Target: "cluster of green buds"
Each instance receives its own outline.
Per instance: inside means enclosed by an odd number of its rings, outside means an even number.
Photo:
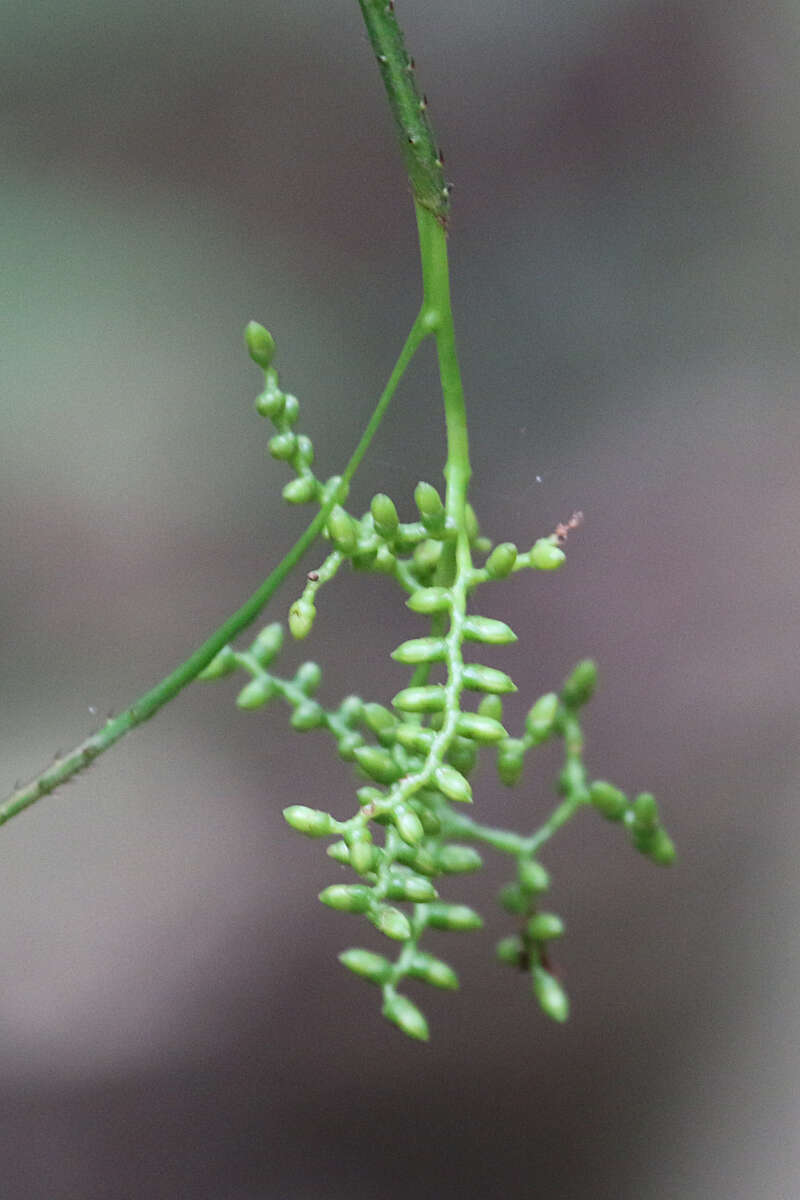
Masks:
[[[283,626],[271,623],[242,651],[227,645],[200,676],[211,680],[242,670],[249,678],[236,697],[241,709],[255,710],[278,698],[288,705],[295,730],[327,729],[341,758],[352,765],[358,779],[356,811],[342,819],[327,811],[296,803],[283,810],[288,825],[308,837],[330,839],[327,853],[351,878],[326,887],[318,897],[329,908],[361,917],[398,950],[394,956],[358,946],[339,955],[344,967],[381,989],[383,1014],[409,1036],[426,1040],[429,1028],[420,1007],[400,988],[408,979],[448,990],[459,987],[455,970],[420,946],[427,928],[461,932],[481,929],[482,917],[471,907],[440,894],[449,877],[476,871],[483,865],[476,844],[513,857],[516,878],[501,891],[500,904],[519,919],[519,929],[498,943],[499,960],[529,972],[534,995],[543,1011],[556,1022],[567,1019],[569,1003],[550,958],[551,943],[564,933],[562,918],[539,907],[551,879],[538,857],[545,843],[582,808],[594,808],[626,829],[636,849],[663,866],[675,858],[672,843],[661,826],[654,798],[645,792],[632,801],[611,784],[588,778],[584,763],[580,711],[594,693],[597,671],[591,659],[579,663],[558,692],[545,693],[531,706],[518,735],[507,730],[503,699],[518,689],[508,672],[475,660],[469,648],[511,646],[518,638],[506,622],[472,609],[476,588],[528,568],[549,572],[563,564],[565,533],[579,522],[579,513],[521,553],[512,542],[492,543],[481,535],[474,512],[468,506],[460,522],[450,515],[437,489],[424,481],[414,491],[415,517],[404,523],[393,500],[383,492],[373,497],[367,512],[357,517],[338,504],[330,513],[325,531],[332,548],[289,611],[289,630],[297,640],[307,637],[313,625],[318,590],[345,565],[393,577],[406,595],[406,606],[428,624],[426,630],[394,648],[391,657],[411,670],[409,682],[386,704],[349,696],[330,709],[316,698],[322,676],[318,664],[305,661],[290,679],[272,670],[283,642]],[[473,798],[471,777],[482,754],[493,753],[500,780],[509,787],[519,783],[527,753],[553,738],[562,741],[564,758],[554,808],[534,832],[522,833],[485,826],[467,813]],[[327,489],[313,476],[311,443],[293,433],[298,401],[279,390],[271,337],[259,326],[249,326],[249,351],[265,372],[265,388],[255,406],[276,425],[269,451],[293,465],[298,476],[283,492],[289,502],[322,501]]]

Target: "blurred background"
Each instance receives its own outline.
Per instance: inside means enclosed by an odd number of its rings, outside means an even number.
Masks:
[[[441,936],[434,945],[462,974],[457,996],[416,992],[432,1022],[431,1044],[409,1043],[379,1017],[376,994],[338,966],[337,950],[364,942],[364,928],[315,900],[338,871],[319,846],[288,831],[279,810],[294,801],[351,812],[352,778],[320,735],[289,735],[285,712],[237,713],[234,681],[194,687],[60,794],[42,801],[0,833],[4,917],[0,946],[0,1153],[3,1200],[196,1197],[200,1200],[510,1196],[589,1200],[787,1200],[800,1194],[798,785],[800,424],[797,334],[800,213],[800,10],[787,0],[571,0],[566,4],[405,0],[398,6],[454,184],[450,245],[455,306],[474,439],[475,499],[486,533],[527,545],[579,507],[586,517],[559,575],[521,577],[496,593],[496,613],[516,626],[514,723],[586,653],[600,660],[603,682],[587,716],[588,762],[594,775],[657,793],[681,857],[670,873],[635,855],[621,832],[586,813],[543,854],[569,935],[557,952],[574,1011],[567,1028],[547,1024],[521,978],[494,963],[493,943],[511,924],[494,903],[506,863],[447,888],[486,914],[483,934]],[[1,763],[8,790],[128,703],[189,653],[258,584],[305,521],[279,501],[288,472],[265,453],[269,430],[251,410],[260,378],[242,350],[241,329],[252,316],[274,331],[284,386],[297,393],[322,475],[342,467],[415,314],[419,288],[412,206],[355,0],[101,4],[98,0],[7,0],[0,39],[2,194],[0,327]],[[354,689],[384,701],[405,679],[386,654],[416,627],[383,580],[343,580],[325,593],[313,639],[284,656],[288,670],[310,654],[327,664],[323,693],[331,701]],[[355,509],[386,489],[408,515],[416,480],[441,481],[442,429],[431,354],[414,365],[352,493]],[[528,828],[549,812],[554,761],[543,753],[513,793],[484,771],[477,791],[484,818]],[[283,615],[301,586],[296,580],[277,596],[268,619]]]

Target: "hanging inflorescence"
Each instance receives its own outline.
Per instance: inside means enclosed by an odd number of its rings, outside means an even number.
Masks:
[[[625,827],[635,848],[662,866],[674,861],[674,845],[661,825],[655,799],[646,792],[631,800],[613,784],[587,776],[579,713],[594,692],[597,668],[590,659],[578,664],[559,691],[540,696],[528,711],[520,736],[511,735],[504,724],[503,697],[518,690],[509,674],[473,659],[480,646],[507,646],[518,639],[507,623],[476,611],[473,598],[478,586],[526,569],[552,571],[564,563],[563,541],[579,519],[578,514],[522,554],[510,541],[494,545],[481,535],[474,513],[467,506],[464,530],[456,529],[435,486],[421,482],[415,490],[416,519],[402,523],[393,501],[385,493],[374,496],[368,512],[357,518],[340,503],[330,513],[325,533],[332,548],[289,611],[289,629],[296,639],[306,638],[313,626],[317,593],[344,565],[393,577],[406,595],[406,605],[428,624],[424,632],[394,648],[392,659],[411,668],[409,684],[386,705],[349,696],[330,709],[315,698],[322,676],[317,663],[304,662],[290,679],[272,670],[283,641],[283,626],[268,624],[245,651],[226,646],[199,677],[212,680],[240,670],[250,677],[236,699],[240,709],[257,709],[278,698],[291,708],[291,726],[297,730],[327,729],[341,758],[351,763],[363,784],[357,789],[358,811],[344,821],[325,811],[294,804],[283,811],[289,825],[308,836],[332,838],[328,856],[353,871],[358,881],[330,885],[319,896],[328,907],[362,916],[400,949],[395,958],[357,947],[339,955],[346,967],[381,988],[384,1014],[411,1037],[428,1038],[425,1015],[399,988],[406,977],[451,990],[459,985],[454,969],[420,947],[426,927],[460,932],[480,928],[483,920],[471,907],[441,899],[437,884],[442,877],[478,871],[483,862],[474,842],[508,854],[514,860],[515,877],[500,893],[500,903],[517,919],[517,928],[497,945],[498,959],[530,973],[534,993],[546,1015],[560,1022],[568,1016],[568,998],[551,965],[549,944],[564,933],[562,918],[541,908],[550,875],[537,856],[544,843],[581,808],[589,807]],[[462,807],[472,801],[471,775],[482,751],[493,750],[500,780],[509,787],[519,782],[527,752],[552,738],[563,741],[564,763],[556,786],[561,799],[545,823],[529,835],[486,827],[467,815]],[[323,503],[341,480],[320,481],[313,472],[313,444],[296,430],[298,399],[280,389],[272,338],[253,322],[246,334],[251,357],[264,369],[265,385],[255,408],[275,426],[268,450],[296,471],[282,493],[291,504]],[[443,556],[459,537],[470,552],[457,555],[449,583],[441,583]]]

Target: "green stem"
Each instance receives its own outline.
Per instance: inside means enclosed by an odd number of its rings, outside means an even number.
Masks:
[[[151,717],[198,676],[220,650],[254,620],[323,529],[334,506],[342,499],[376,432],[400,381],[418,347],[431,331],[421,310],[412,327],[385,388],[338,484],[332,487],[319,512],[282,560],[247,601],[177,668],[117,716],[108,720],[105,725],[24,785],[16,789],[0,807],[0,825],[75,776],[129,732]]]

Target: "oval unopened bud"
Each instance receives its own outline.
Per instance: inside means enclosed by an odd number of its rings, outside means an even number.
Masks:
[[[517,641],[517,636],[508,624],[502,621],[492,618],[476,615],[469,615],[464,620],[462,628],[465,639],[495,645],[509,644]]]
[[[476,713],[463,713],[458,716],[457,731],[461,736],[473,739],[480,743],[492,743],[509,736],[502,723],[494,718]]]
[[[307,695],[311,695],[319,686],[322,676],[322,672],[320,667],[316,662],[310,661],[306,661],[300,665],[295,675],[294,682],[300,690]]]
[[[263,369],[267,369],[272,362],[275,352],[275,342],[268,330],[256,321],[251,320],[245,328],[244,335],[245,343],[252,360]]]
[[[521,860],[518,870],[520,885],[524,893],[540,894],[548,890],[550,886],[550,874],[544,866],[535,860]]]
[[[352,948],[338,954],[339,961],[355,974],[373,983],[380,985],[388,981],[392,973],[393,965],[384,957],[364,949]]]
[[[272,663],[282,648],[283,640],[283,626],[278,622],[273,622],[261,630],[251,645],[249,651],[261,666],[266,667]]]
[[[351,731],[340,737],[337,742],[337,751],[340,757],[346,761],[353,761],[356,748],[364,744],[364,738],[356,731]]]
[[[535,569],[547,571],[555,570],[562,566],[566,557],[563,550],[558,547],[550,537],[537,539],[530,552],[530,558],[531,564]]]
[[[507,577],[513,569],[518,553],[516,545],[510,542],[505,542],[494,547],[486,562],[485,567],[490,579],[501,579]]]
[[[467,931],[482,928],[483,920],[477,912],[468,906],[460,904],[451,904],[440,902],[434,902],[426,909],[428,924],[435,928],[454,931]]]
[[[397,723],[395,716],[387,707],[375,702],[370,702],[364,705],[363,713],[365,722],[370,730],[381,740],[389,739]]]
[[[343,865],[348,865],[350,860],[350,852],[345,842],[340,840],[328,846],[326,850],[326,854],[337,862]]]
[[[573,709],[581,706],[587,702],[592,696],[596,687],[598,674],[596,663],[590,659],[585,659],[578,663],[563,685],[561,693],[561,698],[566,706]]]
[[[318,727],[324,722],[324,711],[319,703],[313,700],[308,700],[298,705],[294,710],[290,719],[291,727],[298,731],[308,731]]]
[[[438,894],[430,879],[415,875],[402,875],[396,874],[390,878],[386,888],[386,895],[388,899],[418,903],[425,903],[435,900]]]
[[[236,699],[236,706],[244,710],[254,710],[259,708],[269,701],[275,694],[275,686],[273,680],[267,676],[261,676],[250,681],[239,693]]]
[[[299,416],[299,402],[296,396],[286,393],[283,414],[284,420],[290,425],[295,424]]]
[[[354,752],[354,757],[359,766],[366,774],[377,782],[387,784],[394,782],[401,776],[402,771],[390,753],[380,747],[366,745],[357,747]]]
[[[503,714],[503,700],[498,696],[490,693],[484,695],[481,699],[478,706],[478,712],[480,715],[492,718],[497,721],[501,721]]]
[[[271,456],[280,461],[287,461],[292,458],[296,450],[297,444],[297,440],[295,434],[290,431],[274,435],[268,442],[268,449]]]
[[[591,783],[589,790],[589,798],[592,805],[608,820],[617,821],[622,820],[628,808],[628,801],[625,793],[608,782],[601,780],[596,780]]]
[[[521,938],[517,935],[509,935],[496,943],[496,954],[499,961],[514,967],[519,967],[523,965],[525,960],[525,949]]]
[[[399,910],[385,905],[378,912],[374,921],[376,928],[386,936],[394,940],[405,941],[411,937],[412,930],[408,918]]]
[[[476,663],[464,664],[462,675],[462,681],[465,688],[496,694],[514,693],[517,689],[511,677],[501,670]]]
[[[285,401],[285,395],[277,386],[275,382],[268,379],[266,389],[255,399],[255,410],[262,416],[275,422],[281,414]]]
[[[384,538],[391,538],[398,528],[399,520],[395,505],[389,496],[383,493],[379,493],[372,497],[370,508],[375,528],[379,535]]]
[[[672,866],[676,859],[676,849],[672,840],[663,828],[659,828],[654,836],[647,854],[656,865],[666,866]]]
[[[457,736],[452,741],[447,752],[447,762],[463,775],[467,777],[476,765],[478,752],[478,743],[467,737]]]
[[[283,809],[283,817],[293,829],[307,836],[314,837],[328,836],[335,831],[333,818],[326,812],[301,805],[294,805]]]
[[[532,970],[533,990],[543,1012],[552,1019],[560,1023],[566,1022],[569,1014],[569,1000],[562,986],[555,977],[539,965],[535,965]]]
[[[373,905],[374,901],[370,889],[362,885],[332,885],[324,889],[319,895],[320,901],[338,911],[362,914],[368,911]]]
[[[456,844],[448,844],[441,847],[437,854],[437,862],[440,870],[446,874],[456,874],[469,873],[480,869],[483,864],[482,856],[473,847]]]
[[[445,516],[444,505],[436,488],[431,484],[424,482],[420,482],[415,489],[414,498],[422,520],[425,526],[432,529],[439,529],[444,526]]]
[[[407,806],[400,804],[393,809],[392,817],[399,836],[409,845],[416,846],[424,839],[424,829],[419,817]]]
[[[308,503],[316,499],[319,491],[319,483],[312,474],[304,474],[288,482],[282,489],[282,496],[288,502],[294,504],[301,504]]]
[[[310,438],[303,434],[298,434],[297,439],[296,448],[294,460],[294,464],[297,469],[304,467],[310,467],[314,460],[314,449],[313,444]],[[316,487],[318,490],[318,494],[321,494],[322,486],[317,480]]]
[[[517,883],[510,883],[503,886],[498,895],[498,899],[502,907],[507,911],[516,915],[520,915],[525,912],[528,907],[529,901],[528,897],[522,889]]]
[[[449,990],[456,990],[459,986],[458,976],[450,965],[428,953],[419,951],[415,954],[408,970],[408,975],[439,988]]]
[[[448,764],[443,764],[434,771],[434,782],[439,789],[450,801],[468,803],[472,801],[472,789],[468,780],[454,767]]]
[[[632,821],[632,827],[635,832],[651,832],[657,829],[659,821],[659,815],[657,803],[654,796],[650,793],[643,792],[636,796],[633,802],[632,809],[633,816]]]
[[[514,786],[520,779],[524,764],[525,746],[521,739],[509,738],[498,744],[497,766],[498,774],[502,782],[508,786]]]
[[[451,596],[449,590],[443,587],[419,588],[406,599],[406,604],[412,611],[422,614],[430,614],[448,609],[451,604]]]
[[[221,649],[197,677],[200,680],[209,681],[224,677],[233,672],[237,665],[236,655],[231,646],[227,645]]]
[[[548,739],[554,730],[559,702],[558,696],[554,691],[539,697],[527,714],[525,722],[525,729],[532,742],[536,745],[540,744]]]
[[[427,686],[409,687],[396,694],[392,701],[393,706],[404,711],[419,713],[440,711],[444,709],[446,701],[446,691],[442,685],[425,685]]]
[[[301,598],[291,605],[288,616],[289,631],[296,640],[302,640],[308,636],[312,629],[316,613],[315,604]]]
[[[556,913],[540,912],[533,915],[526,924],[526,931],[529,937],[536,941],[545,941],[559,938],[564,935],[565,927],[563,920]]]
[[[429,1029],[424,1016],[417,1006],[406,997],[395,992],[385,1000],[382,1010],[383,1015],[407,1035],[416,1039],[425,1041],[429,1040]]]
[[[356,524],[350,515],[338,504],[332,510],[327,523],[327,531],[336,548],[345,555],[351,555],[356,549],[358,532]]]

